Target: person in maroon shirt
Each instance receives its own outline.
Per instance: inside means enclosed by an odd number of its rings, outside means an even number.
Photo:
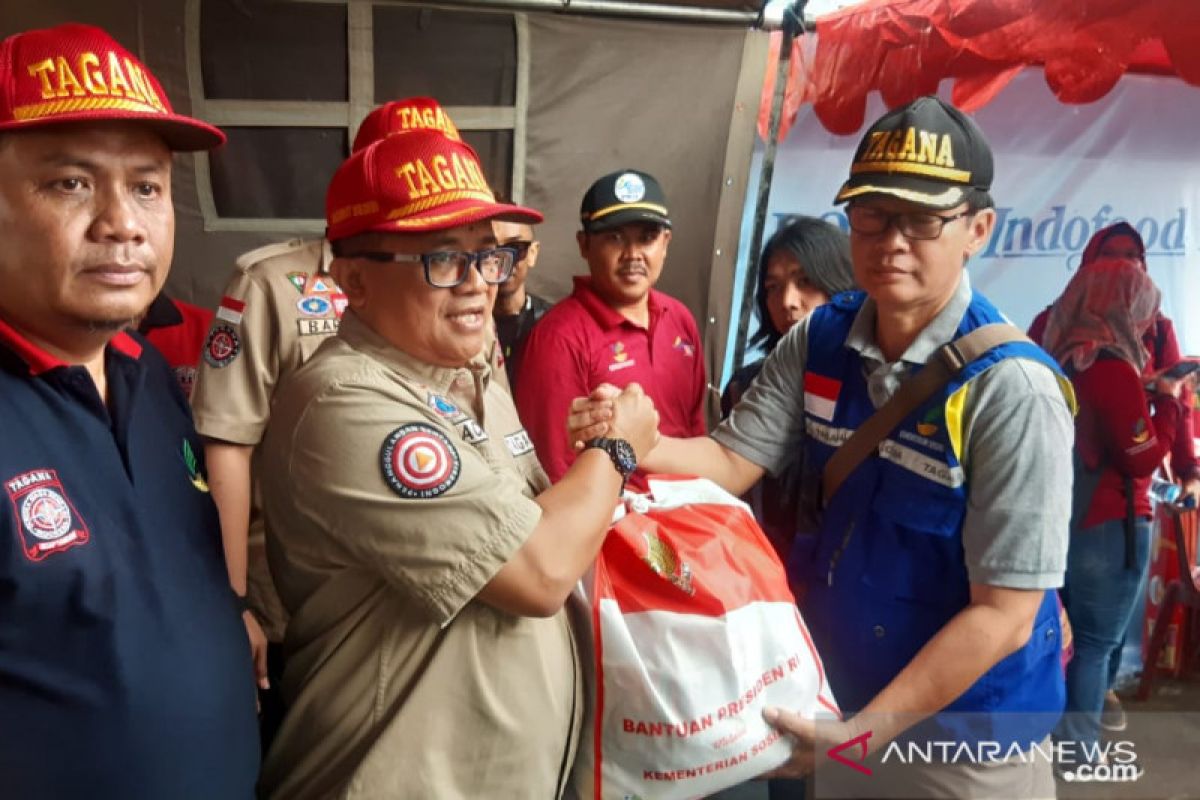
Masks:
[[[1139,233],[1129,223],[1121,222],[1102,229],[1092,236],[1084,250],[1080,267],[1081,271],[1087,269],[1103,257],[1122,257],[1135,260],[1145,270],[1145,245]],[[1171,470],[1182,486],[1181,496],[1191,495],[1200,498],[1200,464],[1197,460],[1194,441],[1194,420],[1186,414],[1171,445]],[[1183,359],[1172,321],[1160,312],[1156,315],[1154,323],[1144,334],[1143,343],[1149,353],[1146,372],[1152,374],[1169,369]],[[1048,306],[1035,318],[1028,331],[1029,337],[1041,345],[1052,306]],[[1180,396],[1186,407],[1194,406],[1191,384],[1185,384]]]
[[[685,305],[653,288],[661,274],[671,238],[671,224],[664,194],[655,177],[628,168],[599,178],[587,191],[581,205],[581,231],[576,234],[581,255],[588,262],[590,276],[574,278],[574,292],[544,315],[527,337],[515,389],[516,405],[542,464],[552,481],[558,481],[575,459],[563,429],[573,397],[584,396],[603,382],[622,387],[637,382],[653,401],[661,419],[660,430],[663,435],[689,437],[707,433],[704,404],[707,383],[697,325]],[[630,483],[642,490],[646,484],[638,473]]]
[[[1067,669],[1067,711],[1055,734],[1060,740],[1077,743],[1083,753],[1098,741],[1101,711],[1110,682],[1110,669],[1145,581],[1151,529],[1150,476],[1169,451],[1185,414],[1178,397],[1182,382],[1158,376],[1147,401],[1144,375],[1149,356],[1142,339],[1157,317],[1160,293],[1136,259],[1120,256],[1102,256],[1076,274],[1053,307],[1046,325],[1044,345],[1072,378],[1079,406],[1076,428],[1075,504],[1063,598],[1074,632],[1075,654]]]
[[[1137,230],[1127,222],[1120,222],[1097,231],[1085,246],[1079,271],[1088,270],[1105,259],[1116,258],[1131,259],[1146,271],[1145,244]],[[1194,419],[1185,413],[1170,444],[1170,461],[1172,472],[1182,485],[1182,496],[1200,497],[1200,466],[1197,462],[1194,440]],[[1150,327],[1143,334],[1142,342],[1148,353],[1145,372],[1150,375],[1169,369],[1178,363],[1182,357],[1172,322],[1159,311]],[[1105,697],[1102,725],[1108,730],[1121,731],[1127,726],[1126,716],[1117,693],[1110,688]],[[1041,344],[1053,306],[1048,306],[1034,320],[1028,332],[1029,337]],[[1119,672],[1121,648],[1118,648],[1112,659],[1109,671],[1109,686],[1114,686]],[[1186,408],[1195,404],[1190,381],[1185,382],[1179,396]]]

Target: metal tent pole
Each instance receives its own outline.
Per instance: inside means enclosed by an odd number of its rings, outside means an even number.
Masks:
[[[453,8],[467,8],[500,10],[552,12],[568,14],[645,18],[672,21],[732,25],[748,27],[755,27],[762,19],[760,11],[743,11],[648,2],[639,2],[635,0],[434,0],[416,4]],[[376,4],[412,5],[414,0],[376,0]]]
[[[732,368],[736,370],[741,367],[745,356],[749,325],[753,310],[759,260],[773,175],[776,150],[793,40],[805,30],[804,10],[808,0],[795,0],[784,13],[781,27],[782,36],[770,113],[767,138],[759,178],[754,221],[748,252],[748,259],[744,277],[741,307],[739,313]]]

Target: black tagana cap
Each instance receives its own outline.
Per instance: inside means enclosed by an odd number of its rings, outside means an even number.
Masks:
[[[651,174],[632,169],[625,169],[607,175],[594,182],[583,197],[580,214],[582,227],[587,232],[600,231],[633,222],[647,222],[671,227],[665,195],[660,184]]]
[[[989,192],[993,178],[993,156],[983,133],[969,116],[936,96],[925,96],[885,114],[867,131],[856,151],[849,178],[837,193],[835,204],[870,194],[886,194],[936,209],[951,208],[963,202],[971,190]]]

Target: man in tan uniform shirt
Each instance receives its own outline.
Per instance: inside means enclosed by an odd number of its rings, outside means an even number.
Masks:
[[[247,598],[252,644],[258,645],[253,627],[260,624],[269,641],[282,642],[286,615],[272,587],[265,556],[261,515],[250,490],[251,454],[266,429],[272,399],[279,380],[308,360],[322,341],[335,333],[346,300],[327,271],[331,256],[326,242],[294,240],[252,250],[239,258],[205,342],[192,399],[197,430],[206,437],[211,486],[220,511],[226,555],[235,589]],[[261,657],[261,646],[256,646],[256,659]],[[240,535],[230,535],[240,527]]]
[[[331,268],[349,301],[338,335],[281,384],[263,445],[261,478],[272,574],[290,615],[283,686],[288,712],[264,766],[260,790],[271,798],[560,798],[574,757],[584,708],[581,666],[564,603],[602,543],[624,477],[654,440],[657,416],[641,390],[632,386],[617,400],[615,439],[591,444],[559,484],[550,488],[510,398],[481,352],[497,285],[511,274],[515,252],[497,246],[491,219],[540,222],[535,210],[495,203],[471,148],[437,133],[417,132],[378,141],[345,162],[333,178],[327,200],[328,235],[336,256]]]
[[[281,380],[309,359],[323,341],[337,332],[346,299],[328,270],[331,256],[325,240],[293,240],[261,247],[240,256],[204,345],[192,402],[197,429],[207,439],[206,452],[211,490],[220,512],[223,539],[231,583],[248,608],[243,616],[251,641],[260,687],[267,689],[267,643],[282,643],[287,615],[274,590],[266,559],[261,512],[251,475],[258,470],[252,458],[265,430],[275,389]],[[423,96],[390,102],[375,109],[362,121],[352,146],[355,152],[380,138],[416,130],[436,130],[455,140],[460,139],[456,126],[435,100]],[[281,666],[278,652],[272,649],[270,675],[278,676]],[[486,343],[490,359],[503,359],[492,337]],[[273,712],[271,701],[264,701],[264,723]]]

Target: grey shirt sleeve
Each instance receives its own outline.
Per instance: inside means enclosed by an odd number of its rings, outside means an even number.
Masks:
[[[1015,589],[1047,589],[1062,586],[1065,571],[1073,476],[1072,453],[1074,422],[1055,374],[1046,366],[1026,359],[1005,359],[969,384],[963,427],[963,463],[970,491],[963,529],[965,558],[970,582]]]
[[[718,443],[765,469],[776,476],[798,456],[804,431],[804,396],[803,383],[807,346],[808,318],[786,333],[765,361],[759,374],[730,414],[711,435]]]

